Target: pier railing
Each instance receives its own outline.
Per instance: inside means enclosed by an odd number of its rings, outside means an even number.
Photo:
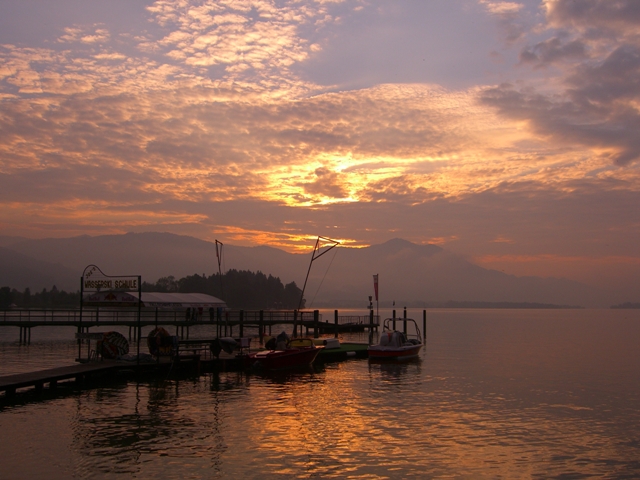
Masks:
[[[223,322],[235,324],[241,322],[248,324],[256,323],[261,320],[267,323],[292,323],[295,317],[298,322],[314,321],[314,311],[274,310],[227,310],[210,314],[207,310],[193,317],[186,317],[184,312],[151,308],[143,308],[140,313],[141,319],[144,323],[157,320],[164,322],[176,322],[190,324],[205,324]],[[15,325],[19,323],[43,324],[60,324],[75,325],[80,321],[89,323],[108,322],[121,322],[125,324],[137,321],[138,309],[92,308],[83,308],[81,320],[80,309],[13,309],[0,311],[0,323]],[[359,316],[350,315],[344,316],[337,315],[338,325],[345,325],[370,324],[370,319],[369,315]],[[335,323],[333,316],[323,321],[323,315],[319,314],[318,321],[324,323]],[[374,315],[374,324],[379,325],[379,317]]]
[[[138,328],[152,326],[175,327],[177,336],[189,338],[189,327],[200,325],[214,325],[219,336],[233,335],[234,329],[241,337],[245,328],[258,330],[260,335],[271,334],[272,327],[276,325],[293,325],[300,328],[300,335],[305,328],[308,333],[311,329],[316,336],[321,333],[337,334],[342,331],[352,331],[377,330],[379,323],[378,316],[340,316],[336,310],[332,318],[323,319],[319,311],[298,310],[227,310],[203,311],[194,316],[186,316],[184,310],[165,310],[157,308],[141,308],[139,319],[137,308],[92,307],[81,309],[13,309],[0,312],[0,326],[12,326],[20,328],[20,343],[30,343],[31,329],[38,326],[72,326],[77,328],[79,333],[88,332],[89,328],[101,326],[126,326],[134,338],[140,333]]]

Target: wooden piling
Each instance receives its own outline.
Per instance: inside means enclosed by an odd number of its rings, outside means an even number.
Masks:
[[[426,344],[427,334],[427,314],[426,310],[427,309],[423,310],[423,343]]]
[[[293,323],[293,338],[297,338],[297,326],[298,310],[294,310],[293,314],[294,318]]]
[[[406,322],[407,316],[407,311],[406,307],[404,307],[403,314],[403,321],[404,325],[403,326],[403,332],[405,335],[406,337],[407,333],[407,320]]]
[[[374,314],[373,309],[371,309],[369,313],[369,344],[371,345],[373,342],[373,326],[374,320],[373,322]]]
[[[260,309],[259,314],[259,322],[258,326],[259,342],[260,346],[264,346],[264,311]]]

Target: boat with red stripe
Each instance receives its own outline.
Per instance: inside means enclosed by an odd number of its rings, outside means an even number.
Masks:
[[[421,333],[419,328],[415,320],[408,318],[388,318],[384,320],[379,343],[368,347],[369,361],[402,361],[417,358],[423,345]],[[396,330],[395,327],[398,322],[403,324],[403,331]]]

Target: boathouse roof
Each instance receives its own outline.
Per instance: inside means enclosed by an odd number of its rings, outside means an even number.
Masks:
[[[197,293],[176,293],[154,292],[142,292],[142,307],[152,307],[176,309],[191,307],[207,309],[211,307],[216,308],[220,307],[225,308],[227,304],[222,300],[207,294]],[[137,293],[112,290],[107,290],[89,294],[84,297],[83,303],[87,306],[112,306],[116,307],[129,306],[136,306],[138,301],[138,297]]]

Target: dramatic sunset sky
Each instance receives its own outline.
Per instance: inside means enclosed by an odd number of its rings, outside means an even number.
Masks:
[[[214,0],[0,0],[0,234],[35,238],[151,231],[170,232],[237,245],[271,245],[291,251],[310,246],[319,234],[357,247],[400,237],[418,244],[435,243],[480,265],[518,275],[559,276],[590,283],[639,280],[640,261],[640,1],[632,0]]]

